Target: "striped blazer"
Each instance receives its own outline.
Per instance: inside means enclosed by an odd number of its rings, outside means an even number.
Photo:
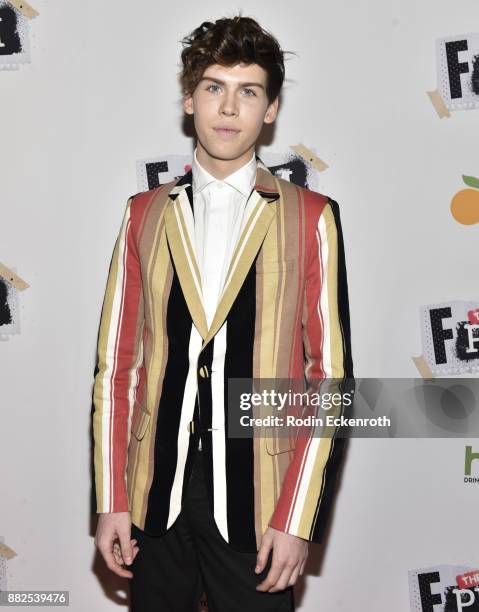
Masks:
[[[101,316],[93,391],[94,470],[97,513],[130,511],[132,523],[152,536],[167,532],[180,512],[192,466],[193,453],[200,435],[210,508],[222,537],[234,550],[256,552],[267,525],[313,542],[319,542],[329,509],[345,440],[337,436],[259,437],[240,438],[227,436],[227,383],[229,378],[293,378],[309,380],[353,377],[345,258],[338,203],[328,197],[273,175],[257,155],[257,178],[246,204],[244,225],[232,257],[221,298],[209,330],[202,301],[201,279],[194,249],[192,169],[178,179],[129,198],[111,260]]]

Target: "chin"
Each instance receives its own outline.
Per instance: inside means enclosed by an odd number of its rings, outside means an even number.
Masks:
[[[221,142],[219,143],[216,142],[212,143],[208,143],[208,145],[204,147],[207,152],[210,156],[215,158],[228,160],[237,158],[241,155],[243,151],[241,147],[236,144],[225,142]]]

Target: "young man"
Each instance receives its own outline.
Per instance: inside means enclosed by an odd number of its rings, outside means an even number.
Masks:
[[[346,271],[338,205],[334,200],[274,176],[254,152],[263,124],[275,121],[284,73],[283,53],[277,41],[251,18],[239,17],[204,23],[192,33],[182,54],[183,111],[193,116],[197,139],[191,170],[177,180],[129,198],[111,262],[98,339],[98,361],[94,385],[95,482],[99,520],[95,541],[110,570],[129,579],[133,612],[196,610],[199,594],[205,589],[210,612],[294,610],[293,586],[304,570],[309,542],[320,542],[331,499],[344,441],[336,437],[242,438],[228,436],[228,378],[343,379],[352,375]]]

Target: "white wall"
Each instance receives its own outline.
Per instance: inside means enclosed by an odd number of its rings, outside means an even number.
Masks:
[[[286,62],[287,78],[271,151],[279,152],[299,141],[313,148],[331,167],[321,175],[321,191],[340,202],[347,257],[355,376],[419,376],[410,357],[420,353],[419,305],[426,303],[476,297],[478,228],[457,225],[449,213],[450,198],[461,188],[460,174],[478,175],[477,140],[479,110],[455,112],[450,119],[439,120],[425,92],[436,88],[434,38],[477,30],[479,7],[475,0],[463,0],[460,5],[442,0],[299,2],[175,2],[170,6],[157,2],[31,0],[40,15],[30,22],[31,62],[17,71],[0,73],[1,136],[0,157],[1,239],[0,262],[12,267],[32,286],[21,294],[21,333],[0,344],[2,389],[0,458],[2,467],[0,534],[18,555],[7,562],[8,589],[70,589],[71,611],[114,610],[125,595],[123,580],[109,580],[95,553],[89,507],[90,483],[89,431],[91,390],[97,330],[110,257],[127,198],[136,192],[135,160],[164,153],[191,153],[194,142],[180,130],[182,112],[177,78],[181,38],[203,21],[235,14],[240,7],[278,37],[284,49],[298,52]],[[307,578],[297,591],[299,610],[401,612],[409,608],[407,570],[442,563],[473,565],[478,558],[474,537],[458,538],[457,526],[475,524],[478,490],[462,484],[464,440],[367,440],[352,440],[327,549],[312,546]]]

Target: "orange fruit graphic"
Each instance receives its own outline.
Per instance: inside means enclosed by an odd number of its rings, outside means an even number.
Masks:
[[[461,190],[454,195],[451,202],[451,213],[455,220],[464,225],[470,225],[479,223],[479,181],[477,178],[463,175],[464,183],[471,188]]]

